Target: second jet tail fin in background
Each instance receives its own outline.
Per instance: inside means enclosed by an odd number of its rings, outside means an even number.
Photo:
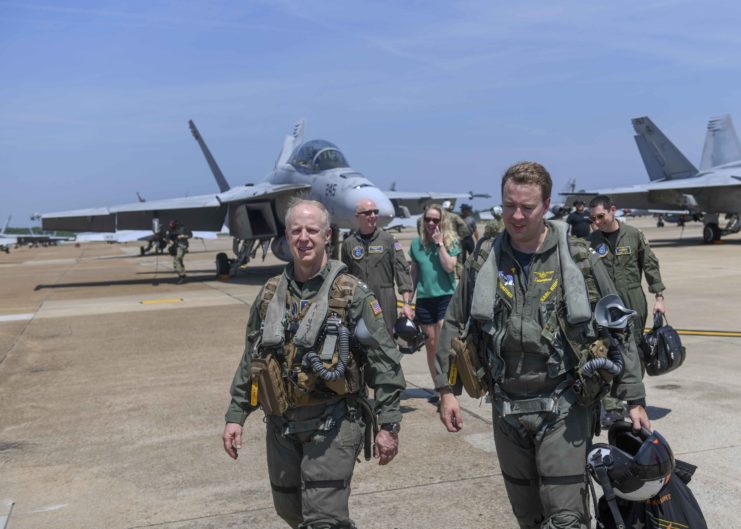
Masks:
[[[636,133],[635,140],[649,176],[652,181],[663,180],[673,180],[694,177],[698,172],[694,165],[665,136],[648,117],[642,117],[631,120]]]
[[[704,171],[713,167],[741,160],[741,147],[729,114],[709,119],[707,127],[707,132],[701,160],[700,169]]]

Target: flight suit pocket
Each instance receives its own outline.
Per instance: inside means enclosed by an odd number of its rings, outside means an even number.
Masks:
[[[363,437],[364,429],[362,422],[359,418],[350,419],[346,417],[342,419],[340,426],[339,437],[340,446],[348,448],[356,448],[356,452],[359,452],[361,445],[361,441]]]

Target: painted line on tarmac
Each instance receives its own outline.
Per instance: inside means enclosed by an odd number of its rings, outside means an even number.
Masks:
[[[21,314],[0,315],[0,322],[24,321],[32,319],[34,317],[34,313],[23,313]]]
[[[674,329],[680,335],[695,336],[718,337],[730,337],[737,338],[741,337],[741,331],[725,331],[707,330],[685,329]],[[650,332],[653,328],[645,328],[643,332]]]
[[[140,301],[140,304],[144,304],[145,305],[149,304],[168,303],[179,303],[184,301],[183,298],[170,298],[166,299],[158,299],[144,300]]]

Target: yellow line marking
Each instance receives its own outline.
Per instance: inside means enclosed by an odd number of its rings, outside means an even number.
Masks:
[[[140,301],[140,304],[148,304],[169,303],[178,303],[183,301],[183,298],[171,298],[167,299],[163,299],[145,300]]]
[[[679,335],[701,336],[716,337],[741,337],[741,332],[733,331],[722,331],[702,330],[680,329],[675,329]],[[652,330],[651,328],[647,328],[643,331],[648,332]]]

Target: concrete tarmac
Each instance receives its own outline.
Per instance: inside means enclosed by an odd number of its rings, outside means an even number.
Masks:
[[[230,381],[242,353],[247,312],[263,282],[283,268],[272,255],[263,263],[258,261],[240,278],[218,282],[213,275],[215,253],[231,248],[230,240],[194,241],[185,260],[189,282],[178,286],[169,256],[138,256],[138,245],[88,244],[16,250],[0,259],[0,521],[13,509],[6,528],[133,529],[277,528],[286,527],[273,511],[265,460],[264,426],[258,413],[248,419],[241,456],[236,463],[223,453],[221,437]],[[350,510],[359,528],[398,529],[517,528],[506,495],[491,435],[491,405],[464,397],[464,429],[458,434],[446,433],[428,397],[433,394],[423,351],[403,359],[408,388],[404,395],[400,455],[387,467],[364,461],[356,465]],[[678,371],[647,380],[649,410],[654,426],[668,439],[677,457],[699,466],[691,485],[710,527],[740,527],[741,497],[741,338],[686,336],[687,362]],[[650,218],[629,221],[645,230],[661,262],[670,324],[678,328],[741,331],[737,297],[741,291],[741,236],[735,235],[714,246],[701,244],[701,225],[688,225],[681,237],[679,227],[655,228]],[[398,237],[407,248],[415,233],[403,232]]]

